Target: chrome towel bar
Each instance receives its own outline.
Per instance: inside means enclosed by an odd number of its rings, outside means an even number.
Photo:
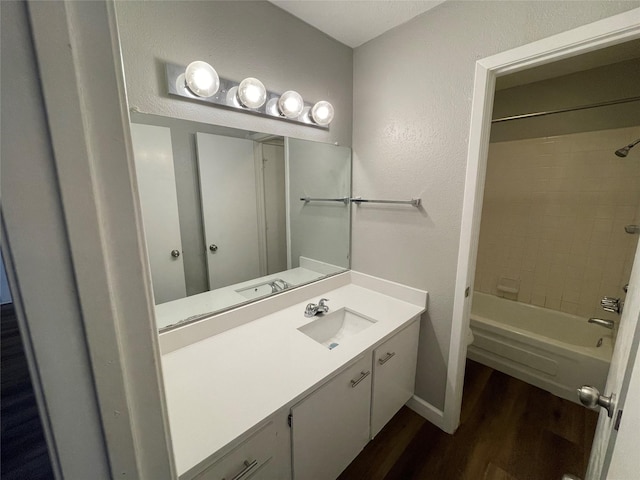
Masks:
[[[352,202],[357,204],[366,203],[392,204],[404,204],[411,205],[418,208],[421,204],[421,200],[420,198],[408,200],[398,201],[400,200],[383,200],[363,199],[360,197],[356,197],[351,199]]]
[[[306,203],[313,202],[340,202],[347,205],[351,202],[359,205],[362,203],[394,204],[402,204],[411,205],[415,207],[421,206],[421,200],[420,198],[408,200],[384,200],[364,199],[360,197],[351,198],[347,197],[337,198],[319,198],[301,197],[300,200]]]
[[[341,202],[345,204],[346,205],[348,205],[351,199],[349,197],[335,198],[317,198],[303,197],[299,199],[301,200],[299,201],[304,201],[306,203],[319,201],[324,202]]]

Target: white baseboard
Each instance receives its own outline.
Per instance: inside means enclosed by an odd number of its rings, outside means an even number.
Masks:
[[[428,421],[442,430],[446,432],[444,425],[444,413],[442,410],[438,409],[418,396],[414,395],[405,405]]]

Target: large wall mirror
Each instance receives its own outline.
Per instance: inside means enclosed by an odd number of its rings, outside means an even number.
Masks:
[[[348,269],[350,265],[350,203],[339,199],[351,197],[351,150],[346,147],[217,126],[155,115],[131,113],[131,126],[136,170],[155,299],[158,328],[163,331],[226,309],[279,293]]]

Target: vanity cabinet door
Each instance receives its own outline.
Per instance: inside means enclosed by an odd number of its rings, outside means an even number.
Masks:
[[[395,414],[412,396],[414,391],[419,331],[419,320],[415,320],[411,325],[392,337],[374,351],[373,363],[373,372],[374,370],[371,418],[371,438],[373,438]]]
[[[249,438],[213,464],[200,474],[196,476],[194,480],[230,480],[235,479],[272,480],[277,477],[274,459],[276,451],[276,434],[274,424],[270,422]]]
[[[349,464],[369,441],[371,386],[371,353],[369,353],[291,409],[293,456],[293,476],[295,480],[334,480]]]

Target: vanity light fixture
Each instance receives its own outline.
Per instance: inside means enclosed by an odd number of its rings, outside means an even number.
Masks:
[[[207,98],[211,97],[217,93],[220,83],[219,77],[215,69],[207,63],[202,61],[194,61],[188,65],[184,73],[187,86],[196,96]]]
[[[312,107],[311,111],[311,115],[314,121],[319,125],[325,126],[330,124],[333,119],[334,115],[334,109],[331,103],[324,101],[319,101]]]
[[[267,92],[263,83],[259,80],[252,77],[248,77],[239,83],[237,94],[241,104],[246,107],[256,109],[262,106],[266,102]]]
[[[334,117],[334,109],[331,103],[324,100],[314,103],[306,103],[298,92],[290,90],[280,94],[267,90],[264,84],[256,78],[250,77],[246,78],[239,83],[234,81],[219,77],[215,69],[207,63],[202,61],[194,61],[186,67],[178,65],[167,63],[166,67],[168,94],[211,104],[216,106],[236,111],[252,114],[327,130]]]
[[[302,112],[304,108],[304,102],[302,96],[298,93],[292,90],[290,90],[283,93],[280,97],[278,101],[278,106],[280,111],[285,117],[290,119],[294,118],[298,118]]]

